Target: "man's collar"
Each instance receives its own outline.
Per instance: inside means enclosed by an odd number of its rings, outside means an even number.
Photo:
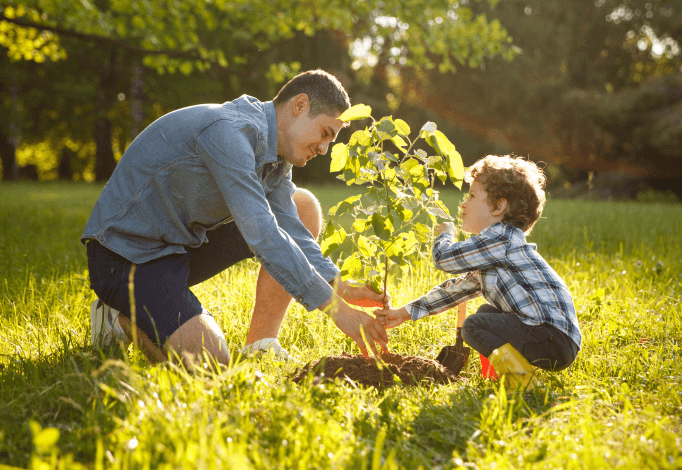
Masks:
[[[268,146],[266,156],[266,162],[276,162],[281,163],[282,159],[277,154],[277,147],[278,143],[277,138],[277,117],[274,102],[268,101],[263,103],[264,110],[266,115],[268,127],[267,138],[267,144]]]

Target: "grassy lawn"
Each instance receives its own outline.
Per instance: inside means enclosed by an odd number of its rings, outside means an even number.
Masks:
[[[394,388],[381,392],[344,383],[295,385],[289,380],[297,365],[263,360],[246,361],[219,373],[191,371],[172,366],[150,366],[137,351],[96,353],[89,348],[89,306],[95,295],[89,290],[85,249],[77,242],[102,186],[82,184],[0,184],[0,468],[109,468],[296,469],[319,468],[383,469],[452,468],[682,468],[682,205],[590,202],[551,200],[530,239],[566,282],[574,296],[584,340],[578,359],[571,368],[556,374],[540,373],[548,387],[544,395],[513,395],[480,377],[480,364],[473,354],[463,374],[466,380],[449,386]],[[196,287],[195,293],[218,320],[233,351],[239,350],[245,338],[253,305],[257,263],[247,261]],[[323,314],[291,305],[279,341],[303,363],[343,351],[360,352]],[[455,316],[446,313],[389,331],[391,351],[434,358],[442,345],[455,343]],[[413,299],[447,277],[427,268],[388,286],[395,306]],[[311,188],[326,209],[354,192],[353,188]],[[455,191],[442,194],[453,211],[460,197]],[[480,299],[469,304],[470,313],[481,303]]]

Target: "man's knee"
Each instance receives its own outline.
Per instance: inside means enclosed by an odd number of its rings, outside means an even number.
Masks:
[[[320,204],[316,197],[308,190],[301,188],[297,188],[293,196],[294,203],[296,204],[298,213],[300,219],[316,240],[320,233],[322,222],[322,212]]]
[[[165,349],[173,355],[177,355],[187,366],[191,363],[202,363],[204,359],[202,355],[207,354],[219,363],[227,365],[230,360],[230,353],[223,333],[213,317],[209,314],[204,313],[196,316],[187,321],[174,333],[166,340]]]

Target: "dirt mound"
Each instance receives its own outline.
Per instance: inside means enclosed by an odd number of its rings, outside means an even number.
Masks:
[[[382,354],[381,358],[385,364],[380,368],[374,358],[365,359],[362,355],[351,355],[345,352],[340,355],[328,356],[307,364],[296,372],[293,378],[294,382],[301,383],[311,370],[316,380],[332,379],[336,377],[348,379],[354,383],[374,387],[379,389],[395,385],[400,382],[406,385],[418,385],[445,384],[459,380],[459,378],[436,361],[418,356],[403,356],[399,354],[387,353]],[[399,376],[399,381],[395,378]]]

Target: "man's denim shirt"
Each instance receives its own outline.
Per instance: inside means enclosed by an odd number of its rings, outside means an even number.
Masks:
[[[257,258],[277,282],[309,311],[317,308],[331,297],[332,289],[329,283],[340,271],[328,258],[323,258],[319,246],[299,219],[292,196],[296,188],[291,179],[292,165],[277,157],[277,124],[274,104],[244,95],[233,102],[192,106],[172,112],[158,119],[142,132],[129,146],[102,192],[87,223],[81,240],[93,239],[132,262],[139,264],[170,254],[186,252],[185,247],[198,247],[207,240],[206,231],[233,220]]]

